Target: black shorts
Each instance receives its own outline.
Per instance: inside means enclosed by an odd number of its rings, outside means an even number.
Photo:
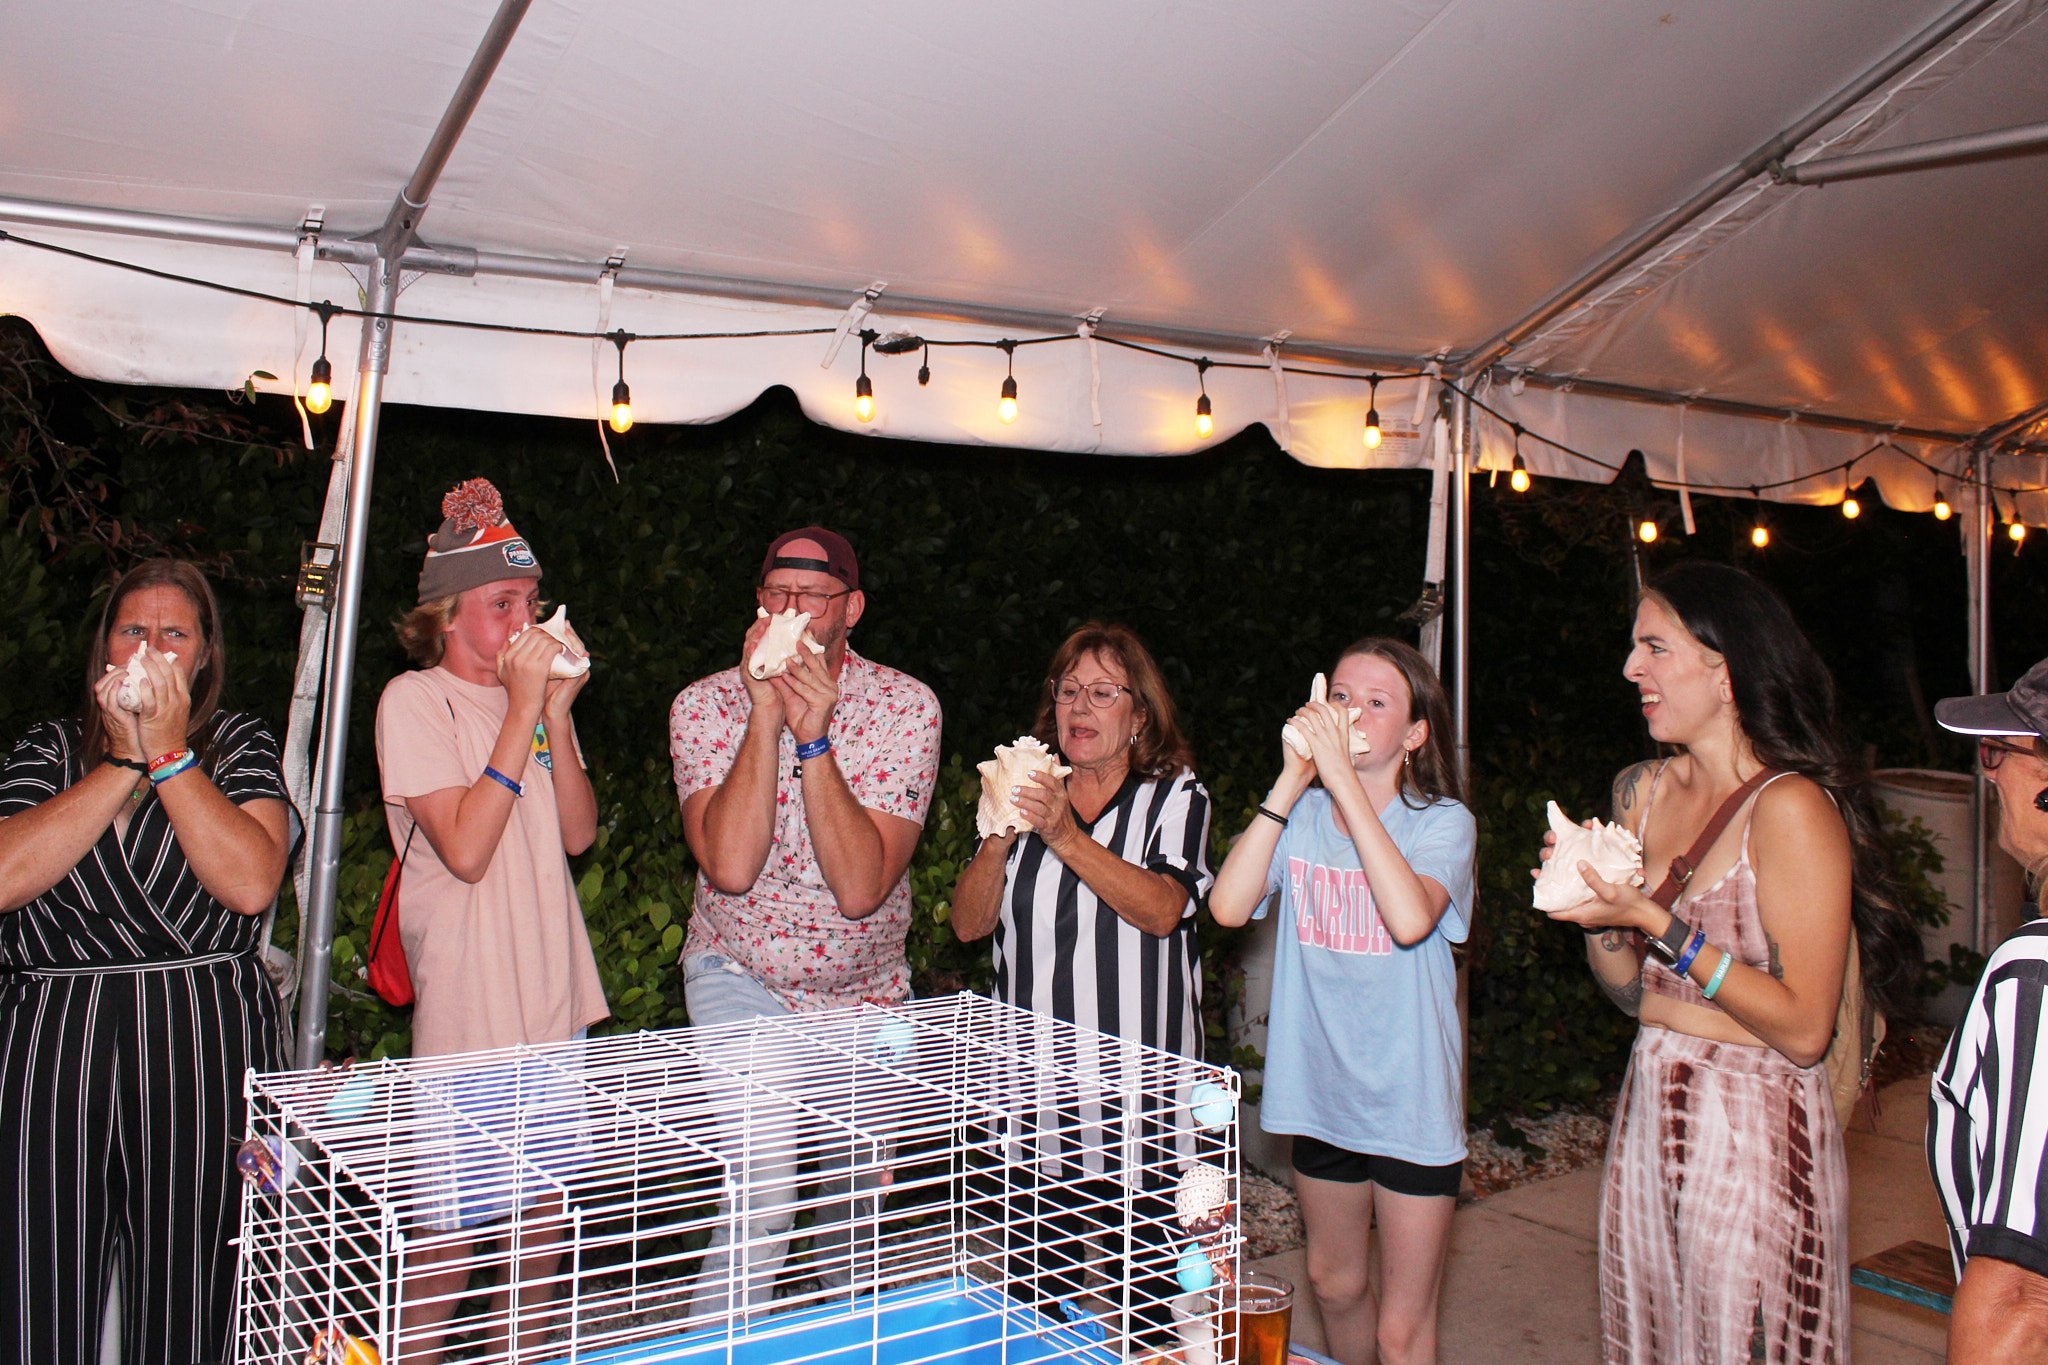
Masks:
[[[1340,1183],[1373,1183],[1388,1191],[1405,1195],[1457,1197],[1462,1181],[1463,1161],[1437,1166],[1416,1164],[1389,1157],[1355,1153],[1312,1137],[1297,1134],[1292,1141],[1292,1167],[1299,1175]]]

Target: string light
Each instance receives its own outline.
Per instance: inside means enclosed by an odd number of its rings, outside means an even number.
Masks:
[[[1214,427],[1211,401],[1206,392],[1206,371],[1211,363],[1210,358],[1205,357],[1197,362],[1198,382],[1201,390],[1195,409],[1195,428],[1198,438],[1207,439],[1213,432]]]
[[[860,333],[862,344],[860,362],[860,372],[856,382],[854,410],[857,419],[864,423],[872,421],[875,410],[872,382],[866,371],[867,354],[877,334],[871,330],[864,330]]]
[[[1750,534],[1750,541],[1753,547],[1760,549],[1768,548],[1771,538],[1771,533],[1762,511],[1760,489],[1756,486],[1751,486],[1752,497],[1757,500],[1756,518]]]
[[[1654,543],[1659,537],[1659,527],[1657,521],[1651,518],[1644,518],[1638,523],[1637,534],[1640,541],[1645,544]]]
[[[2007,527],[2008,538],[2017,546],[2024,541],[2027,535],[2027,527],[2023,521],[2015,519],[2008,522]]]
[[[630,430],[634,422],[629,387],[623,377],[623,355],[630,336],[621,328],[611,335],[618,352],[617,379],[613,387],[609,425],[614,432],[622,435]]]
[[[1951,518],[1952,512],[1952,507],[1946,499],[1940,486],[1937,481],[1932,511],[1935,519],[1939,521],[1945,521]]]
[[[330,409],[332,398],[332,367],[327,355],[328,325],[334,311],[331,301],[323,301],[318,307],[322,330],[320,356],[311,366],[309,382],[303,402],[306,409],[315,415],[323,414]]]
[[[1852,494],[1845,494],[1840,506],[1841,512],[1845,519],[1854,520],[1861,516],[1861,508],[1860,501]]]
[[[921,363],[917,375],[917,381],[920,387],[928,386],[931,378],[931,370],[929,364],[930,347],[928,342],[921,348]]]
[[[1514,452],[1511,466],[1510,483],[1511,489],[1518,494],[1526,493],[1530,486],[1530,477],[1519,447],[1520,440],[1524,430],[1520,423],[1512,424],[1514,443]]]
[[[1006,339],[999,343],[1008,358],[1009,371],[1001,387],[998,411],[999,419],[1006,424],[1015,423],[1018,411],[1018,388],[1014,375],[1014,341]]]
[[[1376,449],[1381,445],[1383,436],[1376,404],[1376,390],[1381,377],[1374,373],[1370,378],[1369,406],[1363,433],[1363,442],[1367,449]]]

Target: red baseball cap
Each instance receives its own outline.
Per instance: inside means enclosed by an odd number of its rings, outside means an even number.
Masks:
[[[835,532],[816,526],[808,526],[784,532],[772,541],[763,560],[760,576],[763,581],[773,569],[783,568],[822,572],[838,579],[850,590],[860,590],[858,561],[848,541]]]

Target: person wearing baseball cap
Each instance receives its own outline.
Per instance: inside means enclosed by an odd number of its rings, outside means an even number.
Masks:
[[[904,945],[912,911],[908,869],[936,783],[941,711],[930,687],[856,653],[848,643],[868,604],[856,552],[841,534],[813,524],[775,536],[762,560],[738,664],[685,687],[669,714],[673,774],[687,842],[698,865],[695,899],[681,958],[690,1022],[701,1025],[905,1000],[910,990]],[[723,1221],[706,1255],[692,1313],[735,1313],[766,1304],[787,1252],[791,1213],[786,1205],[765,1206],[765,1191],[794,1200],[796,1183],[770,1174],[800,1154],[758,1142],[733,1164],[755,1176],[749,1220],[736,1277]],[[813,1223],[814,1268],[828,1288],[847,1283],[845,1211],[827,1209]],[[850,1183],[826,1171],[820,1181],[843,1195]],[[737,1277],[745,1304],[726,1301]],[[756,1131],[776,1130],[756,1113]]]
[[[387,826],[400,873],[398,928],[415,995],[411,1052],[422,1057],[569,1040],[609,1014],[568,860],[593,844],[597,810],[570,711],[589,674],[555,664],[586,657],[535,626],[542,569],[529,543],[507,519],[498,489],[479,477],[449,491],[421,566],[417,606],[397,623],[398,637],[418,667],[390,680],[376,708],[376,743]],[[504,1196],[520,1151],[545,1166],[516,1110],[536,1106],[532,1077],[498,1064],[459,1073],[449,1087],[472,1135],[443,1142],[421,1173],[434,1192],[421,1211],[426,1229],[441,1234],[474,1228],[480,1240],[513,1209]],[[445,1346],[445,1323],[463,1296],[478,1242],[431,1237],[399,1290],[407,1361],[438,1361]],[[526,1208],[517,1278],[530,1285],[549,1284],[559,1257],[554,1207]],[[536,1349],[550,1317],[526,1290],[518,1307],[525,1320],[498,1329],[518,1336],[521,1356]],[[510,1317],[510,1296],[499,1290],[492,1311]]]
[[[1949,1324],[1950,1361],[2048,1361],[2048,1161],[2044,1161],[2044,1134],[2048,1134],[2048,949],[2048,710],[2048,659],[2043,659],[2006,692],[1942,700],[1935,717],[1945,729],[1978,738],[1977,762],[1999,795],[1998,843],[2026,868],[2037,915],[1995,950],[1933,1074],[1927,1139],[1928,1160],[1947,1223],[1958,1283]]]

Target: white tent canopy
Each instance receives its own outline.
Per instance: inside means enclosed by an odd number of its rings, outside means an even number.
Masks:
[[[1977,480],[2006,491],[1962,520],[1977,552],[1994,516],[2048,516],[2048,0],[1544,0],[1139,0],[992,6],[930,0],[701,4],[662,0],[15,0],[0,17],[0,311],[26,317],[75,373],[118,381],[233,388],[260,370],[302,388],[321,330],[292,300],[343,304],[327,341],[354,417],[351,504],[364,508],[384,401],[598,417],[622,357],[599,333],[631,333],[623,358],[640,421],[716,421],[782,383],[817,421],[904,438],[1116,454],[1180,453],[1263,422],[1297,459],[1334,467],[1509,464],[1517,449],[1535,474],[1602,479],[1633,448],[1657,481],[1826,503],[1869,476],[1891,506],[1919,510]],[[344,542],[314,843],[315,917],[338,857],[340,759],[364,517],[322,535]],[[1431,385],[1408,377],[1432,366],[1461,390],[1450,452],[1428,440]],[[947,343],[1051,340],[1014,349],[939,344],[927,356],[865,353],[859,328]],[[879,410],[864,428],[851,401],[864,358]],[[1022,404],[1013,426],[995,417],[997,387],[1013,373]],[[1371,451],[1358,438],[1374,396],[1390,438]],[[1197,390],[1214,402],[1214,433],[1195,433]],[[324,985],[325,941],[314,937],[308,988]]]

